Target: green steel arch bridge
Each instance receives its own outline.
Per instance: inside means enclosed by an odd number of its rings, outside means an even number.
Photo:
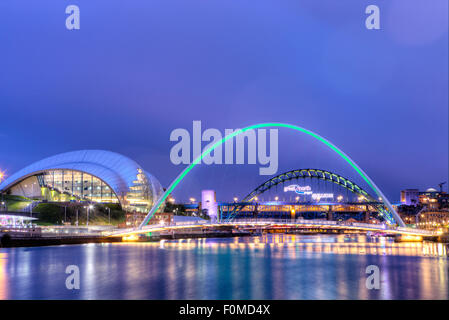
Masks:
[[[293,180],[306,179],[316,179],[337,185],[362,198],[364,200],[360,204],[370,205],[382,217],[390,224],[394,224],[394,218],[382,201],[380,201],[372,196],[366,191],[354,182],[340,175],[326,170],[309,168],[307,169],[298,169],[285,172],[271,178],[261,184],[234,206],[234,208],[226,217],[225,221],[229,222],[234,220],[242,209],[249,205],[254,204],[254,200],[259,196],[277,186]],[[326,202],[329,204],[341,204],[337,202],[332,203]]]

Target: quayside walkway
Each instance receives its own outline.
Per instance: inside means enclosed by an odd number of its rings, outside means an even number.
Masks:
[[[223,222],[213,223],[209,222],[192,224],[193,223],[182,223],[171,225],[162,225],[160,224],[145,226],[141,228],[135,228],[116,230],[106,234],[109,236],[126,236],[142,234],[146,234],[152,232],[179,231],[196,228],[209,229],[214,229],[227,226],[238,228],[257,228],[261,229],[278,228],[303,229],[319,229],[328,230],[332,229],[339,230],[345,230],[380,233],[388,235],[406,235],[428,237],[438,236],[440,234],[433,231],[404,227],[390,226],[383,224],[351,223],[323,220],[294,220],[288,219],[284,220],[276,219],[243,219],[230,222]]]

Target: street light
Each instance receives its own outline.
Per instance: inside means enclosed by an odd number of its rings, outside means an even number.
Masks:
[[[108,209],[108,218],[109,224],[111,224],[110,209],[111,208],[107,207],[105,208]]]
[[[0,170],[0,184],[4,179],[5,175],[3,171]],[[1,196],[1,199],[2,203],[1,201],[2,206],[2,208],[5,204],[3,200],[4,199],[3,194],[3,192],[0,192]]]
[[[87,219],[86,226],[90,225],[89,224],[89,211],[93,209],[93,205],[89,205],[87,208]]]

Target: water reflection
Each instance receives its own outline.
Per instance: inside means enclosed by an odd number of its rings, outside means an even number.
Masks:
[[[7,299],[8,295],[8,291],[7,293],[8,288],[7,277],[6,266],[7,262],[8,254],[4,253],[0,253],[0,300],[2,300]]]
[[[434,243],[396,243],[390,239],[342,235],[337,236],[323,235],[310,236],[277,234],[251,238],[171,240],[155,243],[92,244],[87,245],[31,248],[0,249],[0,299],[7,299],[448,299],[448,249],[446,245]],[[72,264],[79,266],[81,273],[81,290],[67,290],[65,286],[65,268]],[[379,266],[381,273],[381,290],[368,290],[365,285],[366,276],[365,268],[372,264]]]
[[[213,240],[201,239],[202,246],[199,241],[186,243],[181,241],[165,241],[163,245],[165,249],[175,248],[179,250],[197,249],[200,245],[203,252],[217,252],[218,248],[230,247],[231,249],[236,251],[249,249],[254,253],[264,254],[266,251],[258,250],[268,246],[273,249],[273,253],[283,254],[290,258],[295,258],[298,250],[309,252],[316,252],[337,254],[376,255],[410,256],[433,257],[449,257],[448,244],[429,242],[421,242],[397,243],[392,239],[381,237],[373,238],[359,235],[355,236],[349,236],[345,235],[335,236],[320,235],[314,236],[304,236],[278,234],[259,237],[234,238],[231,242],[227,239],[215,239]],[[295,250],[285,250],[285,248],[293,248],[294,246]],[[207,241],[205,245],[203,241]]]

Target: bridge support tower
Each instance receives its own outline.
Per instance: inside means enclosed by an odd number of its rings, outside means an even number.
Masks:
[[[327,220],[329,221],[333,220],[333,217],[332,206],[329,206],[329,209],[326,216],[327,216]]]

